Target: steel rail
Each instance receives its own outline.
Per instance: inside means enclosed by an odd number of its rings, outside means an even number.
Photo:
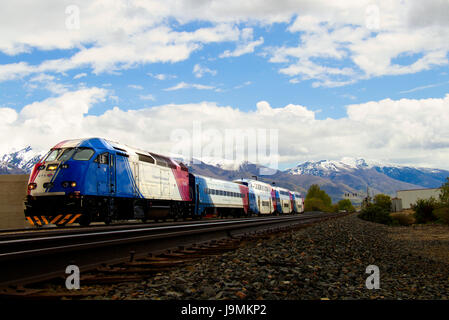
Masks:
[[[248,219],[254,219],[254,217],[242,217],[240,218],[209,218],[197,220],[196,219],[179,221],[151,222],[141,223],[143,222],[127,223],[123,223],[108,225],[92,225],[88,227],[74,226],[62,228],[54,227],[49,228],[31,229],[4,230],[0,230],[0,241],[13,239],[52,236],[56,234],[65,234],[86,233],[100,231],[125,230],[132,229],[140,229],[157,226],[168,226],[180,224],[190,224],[209,221],[234,221]],[[257,219],[264,219],[271,218],[274,216],[267,215],[258,217]],[[308,216],[315,213],[311,212],[300,214],[303,216]]]
[[[76,264],[83,272],[105,263],[115,263],[127,260],[131,251],[136,256],[144,256],[151,252],[158,252],[183,245],[224,238],[264,229],[277,228],[315,221],[342,215],[321,213],[293,216],[286,216],[262,218],[251,218],[217,221],[209,221],[163,226],[144,227],[121,230],[97,231],[62,235],[58,234],[42,237],[35,237],[4,240],[0,241],[0,287],[10,285],[25,284],[65,275],[65,268],[70,264]]]

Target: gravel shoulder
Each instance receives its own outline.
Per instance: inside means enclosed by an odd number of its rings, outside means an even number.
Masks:
[[[206,257],[189,265],[156,275],[138,283],[125,283],[101,288],[107,294],[90,298],[99,299],[195,299],[263,299],[286,300],[323,299],[449,299],[449,261],[446,254],[431,253],[448,251],[447,230],[439,229],[435,236],[443,238],[416,239],[417,235],[423,236],[427,231],[421,229],[390,227],[361,220],[353,214],[341,218],[325,221],[303,229],[274,235],[269,239],[261,239],[244,243],[239,249],[216,256]],[[365,283],[368,276],[365,269],[370,265],[377,265],[380,271],[380,289],[368,290]],[[93,286],[87,289],[100,289]]]

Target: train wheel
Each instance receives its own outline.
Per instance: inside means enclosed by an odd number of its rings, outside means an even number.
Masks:
[[[111,217],[105,217],[104,221],[106,225],[110,225],[112,221]]]
[[[89,226],[91,222],[91,218],[90,214],[83,214],[79,219],[79,224],[82,226]]]

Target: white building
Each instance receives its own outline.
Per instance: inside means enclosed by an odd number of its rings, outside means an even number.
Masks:
[[[441,190],[440,188],[430,188],[428,189],[422,189],[404,190],[400,190],[396,192],[396,198],[397,198],[401,199],[402,205],[402,209],[410,209],[412,204],[415,204],[418,199],[429,199],[430,197],[434,197],[438,201]]]

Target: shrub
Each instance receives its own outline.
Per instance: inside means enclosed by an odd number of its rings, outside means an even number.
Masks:
[[[392,219],[392,224],[395,225],[407,226],[413,224],[415,221],[415,217],[414,219],[413,215],[402,212],[394,212],[396,213],[391,213],[390,215]]]
[[[348,212],[353,212],[356,210],[349,199],[341,199],[337,204],[337,210],[346,210]]]
[[[332,210],[331,212],[337,213],[339,212],[339,208],[338,204],[333,204],[331,208]]]
[[[390,212],[391,210],[392,203],[391,198],[390,196],[383,194],[377,194],[374,198],[374,204]]]
[[[390,211],[386,210],[382,207],[375,204],[369,204],[359,213],[358,217],[364,220],[385,224],[390,224],[392,223],[392,219],[390,215]]]
[[[308,198],[310,199],[305,199],[305,211],[326,211],[326,207],[324,203],[321,199],[315,198]]]
[[[434,221],[437,219],[433,213],[437,206],[437,204],[436,200],[432,197],[428,199],[418,199],[417,201],[412,207],[415,213],[414,214],[417,223],[425,223]]]
[[[437,218],[439,222],[446,224],[449,224],[449,207],[445,206],[444,206],[437,208],[433,211],[433,215]]]

